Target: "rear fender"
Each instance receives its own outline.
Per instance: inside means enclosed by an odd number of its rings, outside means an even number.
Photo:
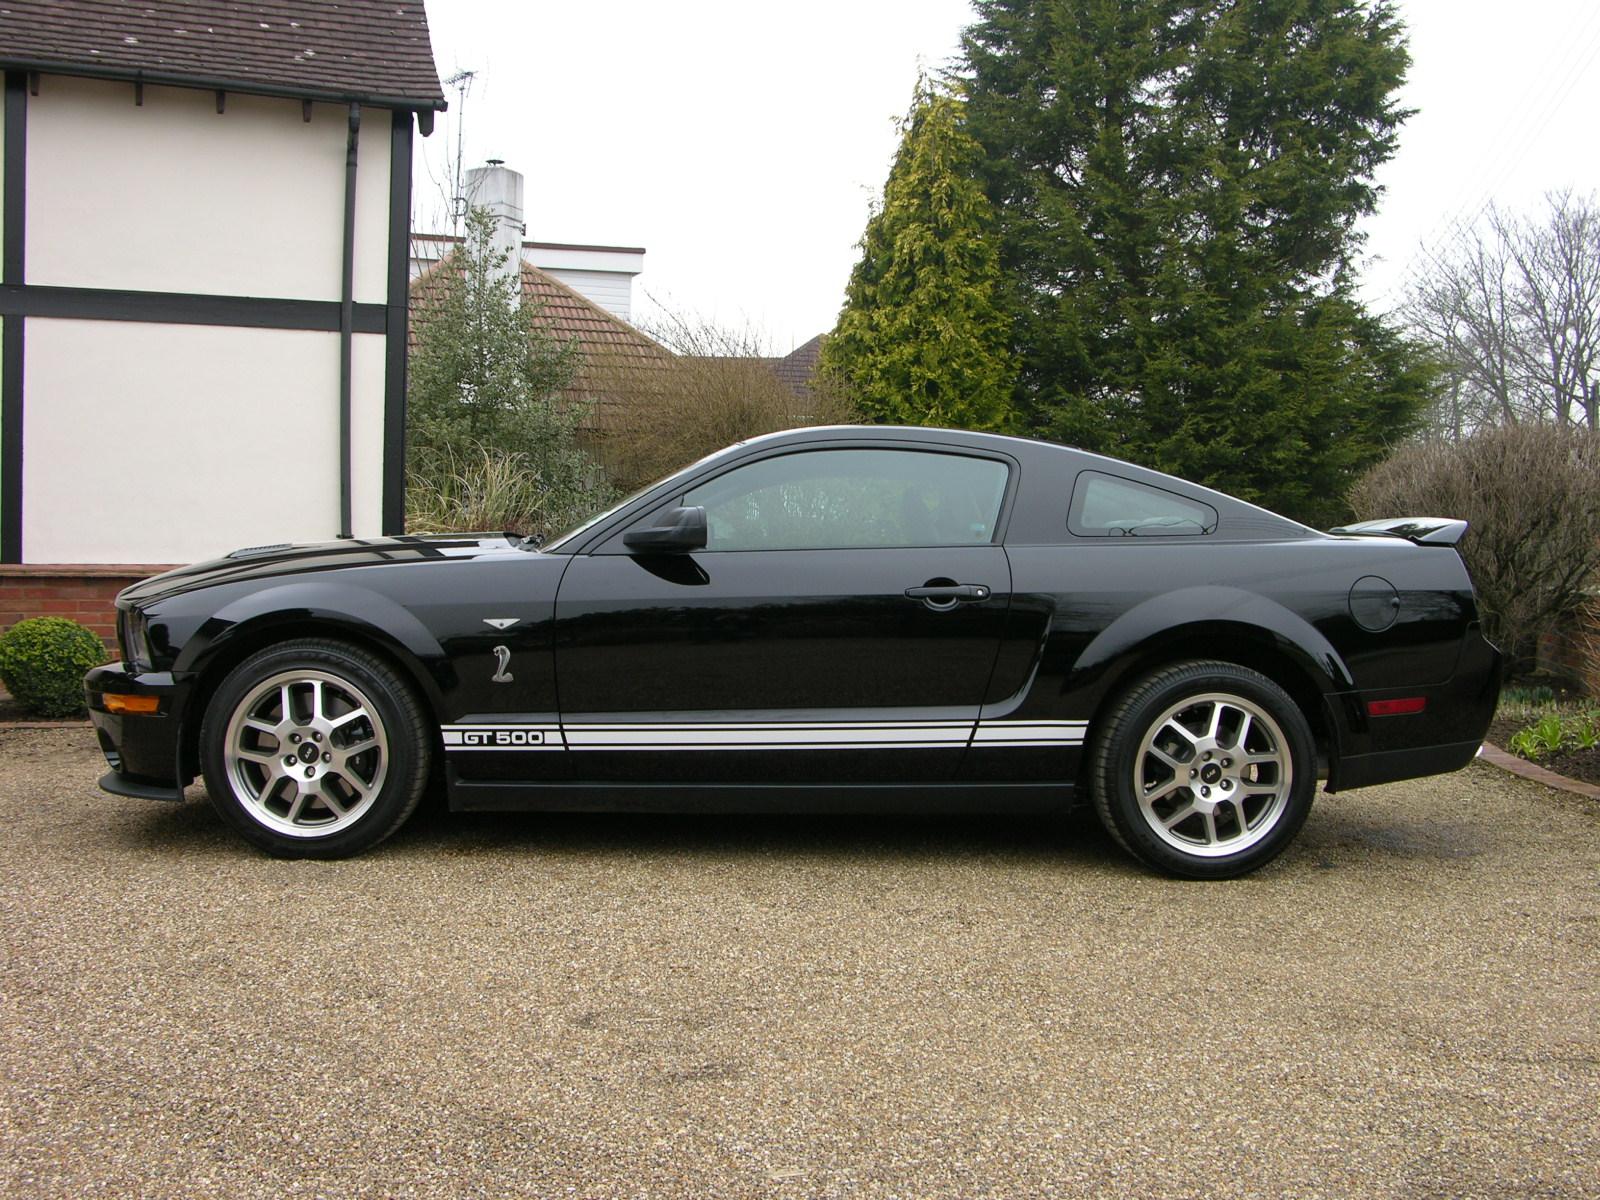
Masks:
[[[1091,641],[1074,664],[1068,690],[1089,689],[1103,696],[1153,643],[1207,633],[1231,633],[1260,641],[1264,633],[1274,649],[1293,663],[1323,695],[1350,690],[1355,686],[1349,668],[1329,641],[1309,622],[1273,600],[1241,589],[1204,584],[1167,593],[1143,601],[1116,619]]]

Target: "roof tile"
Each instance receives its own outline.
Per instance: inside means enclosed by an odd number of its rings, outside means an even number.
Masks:
[[[434,62],[425,10],[421,0],[6,0],[0,7],[0,64],[22,68],[186,84],[247,92],[256,89],[324,99],[347,99],[425,109],[446,107]]]
[[[821,346],[826,335],[819,334],[797,348],[787,356],[772,360],[772,370],[794,395],[804,398],[811,394],[813,379],[819,364]]]
[[[644,401],[667,385],[674,355],[650,337],[544,271],[524,261],[520,266],[523,296],[538,307],[538,324],[558,342],[575,344],[581,359],[578,374],[566,393],[572,400],[595,406],[587,425],[603,424],[609,411]],[[427,304],[430,290],[438,284],[440,270],[449,270],[449,258],[423,272],[412,284],[412,308]],[[415,346],[416,322],[412,321],[410,337]]]

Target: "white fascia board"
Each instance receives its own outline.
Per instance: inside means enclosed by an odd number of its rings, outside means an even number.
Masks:
[[[625,248],[579,247],[564,247],[524,243],[523,252],[524,259],[539,269],[575,270],[612,273],[633,276],[643,272],[644,251]]]

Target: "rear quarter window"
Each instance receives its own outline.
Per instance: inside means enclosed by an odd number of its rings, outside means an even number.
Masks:
[[[1068,529],[1075,535],[1082,537],[1155,537],[1204,536],[1216,532],[1219,514],[1211,505],[1161,488],[1101,472],[1083,471],[1077,476],[1068,513]]]

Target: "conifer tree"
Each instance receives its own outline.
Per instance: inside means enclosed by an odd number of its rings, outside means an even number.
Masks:
[[[897,423],[990,430],[1007,429],[1016,374],[1008,345],[1010,321],[998,301],[999,273],[994,213],[978,179],[978,146],[964,130],[960,100],[919,82],[879,207],[868,222],[837,328],[823,345],[822,370],[843,382],[853,403],[867,419]]]
[[[1409,63],[1399,23],[1388,0],[977,0],[978,21],[965,33],[963,79],[969,132],[984,147],[978,166],[997,217],[1004,294],[1019,362],[1015,404],[1029,430],[1207,482],[1313,523],[1339,519],[1350,482],[1412,428],[1430,388],[1431,372],[1415,349],[1363,309],[1351,291],[1357,220],[1376,205],[1375,168],[1392,155],[1404,113],[1393,98]]]

